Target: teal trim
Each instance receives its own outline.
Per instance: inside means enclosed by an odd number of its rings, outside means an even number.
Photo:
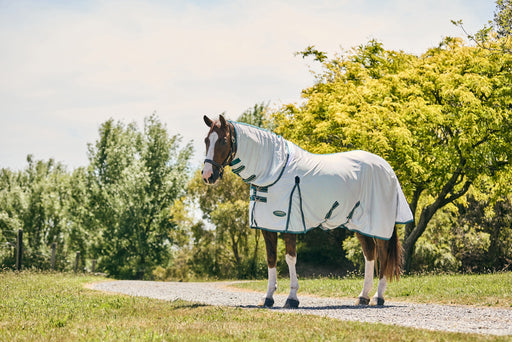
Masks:
[[[246,183],[249,183],[256,178],[256,175],[251,175],[251,176],[245,179],[241,179]]]
[[[291,215],[291,208],[293,200],[293,195],[295,191],[295,189],[297,189],[299,197],[299,205],[301,217],[304,229],[304,233],[305,232],[307,231],[305,221],[304,215],[302,207],[302,199],[300,187],[300,177],[296,176],[295,179],[295,184],[291,192],[289,200],[288,214],[285,228],[285,232],[288,232],[289,227],[289,223]]]
[[[235,169],[232,169],[232,172],[238,175],[239,175],[239,173],[245,169],[245,166],[243,165]]]
[[[356,208],[359,207],[360,203],[360,201],[358,201],[350,212],[348,216],[347,215],[347,220],[353,219],[352,218],[353,214]]]
[[[242,161],[238,158],[237,158],[231,162],[230,165],[231,166],[233,166],[241,162]]]
[[[268,187],[261,187],[251,184],[251,189],[255,190],[253,191],[258,191],[264,193],[268,193]]]
[[[272,183],[271,184],[266,186],[267,187],[273,186],[275,184],[279,181],[283,174],[285,170],[288,163],[290,157],[290,153],[288,144],[286,144],[287,150],[287,155],[286,160],[277,179]]]
[[[267,231],[271,232],[282,233],[296,234],[297,235],[301,234],[305,234],[310,231],[317,228],[325,231],[334,230],[332,229],[326,229],[320,226],[316,227],[312,227],[308,228],[304,231],[294,231],[278,230],[261,227],[256,224],[256,225],[251,224],[250,228],[253,229],[258,229]],[[342,228],[353,232],[357,232],[365,236],[382,240],[388,241],[390,239],[385,239],[380,237],[367,234],[364,234],[356,230],[352,230],[343,225],[341,225],[333,229],[340,229]]]
[[[326,213],[325,220],[326,220],[330,219],[332,215],[334,209],[335,209],[339,206],[339,202],[337,201],[336,200],[327,214]]]
[[[251,195],[250,197],[250,201],[266,203],[267,202],[267,198],[265,197],[255,195]]]
[[[414,220],[409,220],[411,221],[401,222],[395,222],[395,224],[399,224],[403,225],[414,222]]]
[[[250,124],[242,122],[235,121],[229,120],[228,121],[228,122],[233,124],[234,123],[240,125],[242,125],[255,128],[260,130],[265,131],[277,136],[281,136],[277,134],[268,129],[260,127]],[[236,128],[235,131],[236,133]],[[234,125],[233,126],[234,128]]]

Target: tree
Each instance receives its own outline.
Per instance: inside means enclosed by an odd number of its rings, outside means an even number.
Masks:
[[[207,186],[204,183],[199,169],[189,184],[188,189],[190,195],[198,201],[199,207],[204,214],[204,218],[211,222],[215,227],[215,234],[214,241],[217,245],[226,246],[231,252],[231,257],[238,274],[234,274],[231,276],[246,276],[243,266],[250,263],[254,265],[257,263],[257,252],[259,241],[259,234],[255,234],[253,249],[250,249],[251,245],[249,241],[252,231],[249,226],[248,217],[248,209],[249,203],[248,199],[249,189],[249,185],[244,183],[240,178],[231,172],[225,172],[222,180],[214,186]],[[204,229],[201,233],[207,233]],[[201,240],[196,238],[197,241]]]
[[[65,262],[67,255],[67,242],[68,230],[72,219],[68,213],[69,195],[71,187],[70,176],[63,165],[51,159],[47,161],[35,160],[31,154],[27,158],[28,166],[22,171],[11,171],[3,168],[0,172],[0,230],[9,242],[13,242],[17,229],[24,229],[24,258],[27,264],[35,267],[50,268],[50,247],[53,242],[57,243],[59,250],[57,261],[57,268],[61,269],[65,267]]]
[[[416,242],[438,210],[464,196],[470,187],[485,177],[494,181],[508,176],[512,151],[512,72],[512,55],[490,54],[487,50],[465,46],[460,39],[447,38],[436,48],[431,49],[419,57],[400,52],[385,50],[379,42],[372,41],[348,53],[323,62],[323,72],[314,86],[303,91],[304,105],[288,105],[273,114],[277,132],[313,152],[328,153],[357,149],[364,149],[382,156],[393,166],[408,198],[416,221],[407,225],[404,232],[405,268],[409,269]]]
[[[453,247],[455,254],[462,264],[464,270],[469,270],[485,271],[490,270],[503,270],[508,268],[512,262],[512,204],[509,196],[503,196],[493,203],[493,201],[488,199],[477,199],[474,195],[470,195],[465,203],[458,204],[457,207],[459,214],[454,230],[454,236],[461,235],[461,239]],[[477,248],[484,243],[484,248]],[[469,235],[466,231],[470,231]]]
[[[237,121],[245,123],[250,124],[257,127],[264,127],[268,128],[269,123],[266,119],[266,115],[268,110],[268,104],[262,103],[254,104],[253,108],[248,109],[238,117]]]
[[[14,250],[14,243],[16,239],[16,234],[19,229],[23,229],[23,223],[22,212],[27,209],[26,200],[27,195],[22,186],[23,173],[18,171],[12,171],[8,169],[0,169],[0,266],[2,267],[13,266],[15,262],[13,254]],[[8,248],[1,248],[2,247],[10,247]]]
[[[91,211],[95,213],[93,222],[100,228],[94,251],[100,258],[100,266],[113,275],[128,278],[142,278],[148,275],[150,270],[157,265],[165,263],[170,254],[171,232],[175,227],[170,220],[170,208],[174,200],[182,195],[187,181],[189,167],[188,162],[192,152],[190,143],[180,150],[181,136],[169,136],[164,125],[153,115],[145,119],[143,133],[139,132],[134,124],[126,125],[109,120],[100,126],[100,138],[95,144],[89,146],[90,166],[88,170],[88,180],[91,191]]]
[[[463,24],[463,20],[452,20],[453,24],[461,28],[466,38],[475,43],[480,47],[489,51],[500,53],[512,53],[512,4],[510,0],[496,0],[496,10],[494,14],[494,20],[489,22],[488,26],[486,25],[475,34],[468,33]]]
[[[494,15],[494,23],[498,37],[508,37],[512,36],[512,2],[509,0],[496,0],[496,11]]]

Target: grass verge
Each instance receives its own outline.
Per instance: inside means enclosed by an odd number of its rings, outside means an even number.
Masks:
[[[176,341],[288,341],[367,341],[384,339],[388,341],[508,341],[512,339],[504,337],[437,332],[378,324],[344,322],[322,317],[287,314],[264,309],[246,309],[226,307],[214,307],[180,301],[173,302],[102,293],[84,288],[85,283],[107,280],[103,278],[56,273],[4,272],[0,274],[0,341]]]

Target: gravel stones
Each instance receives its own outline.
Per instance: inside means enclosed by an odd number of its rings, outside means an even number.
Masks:
[[[299,295],[300,305],[299,309],[283,309],[287,295],[274,295],[275,302],[274,307],[270,309],[293,314],[316,315],[342,320],[389,324],[425,329],[458,332],[497,335],[512,335],[512,309],[482,308],[464,306],[407,303],[403,302],[392,302],[386,301],[386,306],[353,306],[354,299],[325,298]],[[136,296],[140,296],[172,301],[181,299],[187,301],[211,305],[250,308],[257,308],[256,304],[265,296],[263,292],[246,291],[228,287],[234,282],[206,282],[202,283],[184,282],[123,281],[122,281],[110,281],[90,285],[92,289]]]

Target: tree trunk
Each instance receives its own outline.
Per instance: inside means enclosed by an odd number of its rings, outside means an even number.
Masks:
[[[461,190],[454,194],[452,193],[455,183],[455,181],[447,183],[439,195],[433,203],[423,208],[419,219],[415,227],[411,226],[414,224],[407,225],[405,230],[406,234],[404,237],[403,247],[405,260],[404,263],[404,269],[406,273],[409,273],[416,243],[419,238],[424,232],[428,224],[436,212],[443,207],[464,195],[468,190],[471,182],[467,181],[464,185]],[[451,180],[456,179],[454,175]]]
[[[232,249],[235,260],[237,266],[240,266],[240,258],[238,248],[238,243],[236,240],[235,236],[232,233],[231,235],[232,245]]]
[[[259,242],[260,230],[258,229],[254,229],[255,246],[253,251],[252,266],[252,270],[254,275],[256,272],[257,266],[257,262],[258,252]]]
[[[434,206],[435,203],[431,205],[424,208],[421,213],[418,223],[414,227],[414,223],[411,223],[406,226],[406,231],[410,231],[410,233],[404,237],[403,247],[404,253],[404,271],[409,274],[411,266],[412,259],[415,249],[415,245],[420,236],[423,234],[426,229],[428,223],[435,213],[440,207],[438,206]]]

